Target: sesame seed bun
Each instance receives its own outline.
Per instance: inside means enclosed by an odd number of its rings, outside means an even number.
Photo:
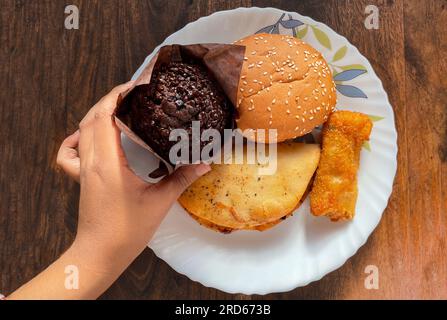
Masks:
[[[243,131],[253,129],[277,129],[276,143],[307,134],[317,126],[325,122],[336,106],[336,93],[331,71],[327,63],[319,52],[308,44],[292,36],[271,34],[257,34],[246,37],[234,43],[246,47],[237,96],[237,127]],[[249,139],[261,142],[269,142],[268,134],[264,137],[249,131],[244,134]]]

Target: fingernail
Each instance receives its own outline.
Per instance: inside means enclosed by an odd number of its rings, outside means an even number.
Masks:
[[[200,164],[196,166],[195,171],[198,176],[201,176],[205,174],[211,170],[211,167],[207,164]]]

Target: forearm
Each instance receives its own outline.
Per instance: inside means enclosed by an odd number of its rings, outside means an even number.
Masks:
[[[36,277],[10,295],[7,299],[37,299],[41,300],[52,299],[96,299],[114,282],[125,269],[132,260],[130,256],[124,257],[118,253],[114,253],[107,250],[99,250],[81,240],[74,243],[62,256]]]

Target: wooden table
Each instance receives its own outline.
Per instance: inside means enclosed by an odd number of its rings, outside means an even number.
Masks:
[[[65,136],[74,131],[87,110],[112,87],[128,80],[147,55],[169,35],[191,21],[216,11],[244,6],[270,6],[307,15],[326,24],[349,39],[369,60],[382,81],[394,108],[399,139],[398,170],[391,199],[380,224],[364,246],[341,268],[317,282],[287,293],[269,295],[264,298],[297,299],[336,299],[447,298],[447,75],[447,0],[410,0],[248,1],[125,1],[73,0],[80,10],[80,30],[65,30],[64,25],[66,1],[43,0],[35,1],[2,1],[0,15],[1,69],[0,156],[0,292],[9,293],[42,270],[70,245],[76,228],[79,187],[56,169],[55,158],[59,145]],[[240,299],[263,298],[228,294],[202,286],[177,273],[147,249],[104,295],[105,299],[174,299],[181,298]],[[380,10],[380,30],[368,30],[364,27],[365,7],[374,3]],[[371,263],[379,268],[380,290],[364,289],[365,267]]]

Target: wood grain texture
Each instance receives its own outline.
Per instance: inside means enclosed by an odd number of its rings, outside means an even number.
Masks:
[[[264,298],[297,299],[330,299],[447,298],[447,257],[446,253],[447,203],[447,98],[446,87],[447,13],[445,0],[388,0],[268,1],[256,0],[226,1],[72,0],[81,11],[80,30],[64,30],[64,9],[67,1],[4,1],[0,12],[1,72],[0,155],[0,292],[9,293],[42,270],[55,259],[70,245],[76,228],[79,188],[55,168],[55,156],[60,143],[67,134],[74,131],[87,110],[113,86],[128,80],[147,55],[169,35],[190,22],[216,11],[245,6],[270,6],[307,15],[326,24],[347,37],[370,61],[383,83],[395,112],[399,149],[397,174],[391,199],[380,224],[364,246],[342,267],[319,281],[287,293],[258,296],[231,295],[200,285],[175,272],[147,248],[104,295],[102,299],[241,299]],[[380,10],[380,30],[367,30],[364,26],[364,9],[367,4],[376,4]],[[380,273],[380,290],[364,289],[364,268],[371,264],[378,266]]]

